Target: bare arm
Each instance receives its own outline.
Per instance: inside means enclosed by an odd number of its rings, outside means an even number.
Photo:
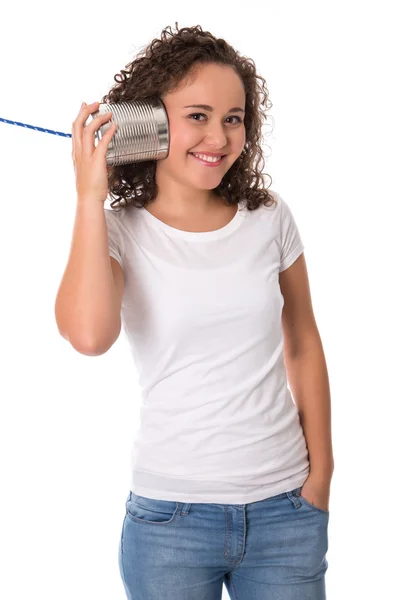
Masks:
[[[123,272],[117,262],[109,256],[108,235],[103,205],[95,199],[78,199],[69,259],[56,297],[55,310],[56,321],[60,334],[67,339],[76,350],[84,354],[95,356],[106,352],[118,338],[121,328],[120,310],[123,291]],[[116,270],[116,281],[112,268],[113,262]]]
[[[104,353],[109,349],[118,337],[121,327],[120,309],[123,292],[123,272],[120,266],[109,254],[108,234],[105,214],[104,203],[108,193],[108,170],[106,155],[109,142],[117,130],[114,122],[104,134],[96,147],[94,137],[96,131],[112,118],[112,112],[98,114],[99,102],[88,105],[82,103],[78,114],[72,125],[72,155],[76,179],[77,205],[70,253],[68,261],[57,295],[55,305],[55,316],[59,331],[78,352],[92,356]],[[87,126],[87,117],[92,114],[96,115]]]
[[[331,403],[329,379],[323,347],[314,316],[305,257],[303,252],[290,267],[279,274],[280,285],[284,300],[282,319],[284,338],[284,361],[290,386],[300,417],[300,422],[304,432],[309,455],[310,471],[317,480],[330,482],[334,467],[331,427]]]

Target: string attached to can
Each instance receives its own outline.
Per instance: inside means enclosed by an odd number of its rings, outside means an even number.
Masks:
[[[170,143],[169,120],[164,104],[157,96],[153,97],[126,102],[100,104],[98,110],[88,117],[87,124],[101,114],[112,112],[112,117],[110,121],[103,124],[95,133],[95,146],[100,141],[107,130],[115,123],[117,130],[109,142],[106,155],[107,166],[113,166],[151,160],[161,160],[168,156]],[[6,119],[0,117],[1,122],[63,137],[72,138],[72,134],[56,131]]]

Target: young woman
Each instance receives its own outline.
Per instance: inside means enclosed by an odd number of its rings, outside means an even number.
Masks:
[[[56,303],[58,329],[80,353],[101,355],[113,345],[123,325],[139,375],[141,390],[141,422],[133,453],[132,474],[119,550],[121,576],[129,599],[192,600],[220,600],[224,583],[232,600],[324,600],[327,567],[329,495],[333,466],[329,384],[323,350],[312,307],[302,240],[290,207],[278,193],[266,188],[261,173],[261,129],[269,103],[265,80],[257,75],[254,62],[241,56],[229,44],[196,26],[172,32],[168,27],[122,73],[122,78],[102,101],[112,103],[157,95],[165,104],[170,124],[170,149],[168,158],[107,168],[105,154],[116,127],[109,130],[95,149],[94,133],[112,114],[106,114],[83,126],[98,104],[82,107],[73,124],[73,153],[78,201],[72,247]],[[113,201],[111,210],[102,208],[109,192]]]

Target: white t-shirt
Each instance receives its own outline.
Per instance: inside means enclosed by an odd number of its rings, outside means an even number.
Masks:
[[[121,317],[123,328],[139,378],[140,392],[140,421],[131,456],[131,490],[136,494],[152,498],[184,502],[242,504],[258,501],[303,485],[309,473],[308,451],[297,408],[288,387],[283,357],[283,335],[281,317],[284,300],[279,285],[278,273],[289,267],[305,249],[290,208],[277,192],[269,190],[279,203],[248,212],[245,202],[240,203],[235,217],[225,227],[209,232],[186,232],[165,224],[146,210],[129,205],[118,212],[105,208],[110,253],[122,266],[125,278]]]

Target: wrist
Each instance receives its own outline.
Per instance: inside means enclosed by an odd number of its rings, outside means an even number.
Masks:
[[[324,467],[326,468],[318,467],[310,468],[310,469],[308,478],[313,480],[322,484],[330,484],[333,474],[333,467]]]
[[[96,211],[101,212],[104,208],[104,202],[101,202],[92,196],[84,195],[85,196],[78,195],[77,200],[77,210],[85,209],[89,211]]]

